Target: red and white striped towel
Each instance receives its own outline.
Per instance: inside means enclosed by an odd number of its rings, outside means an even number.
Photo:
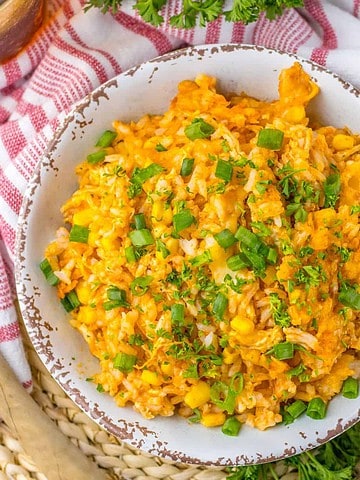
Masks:
[[[262,15],[256,23],[247,26],[227,23],[222,19],[214,21],[205,28],[196,27],[190,30],[177,30],[169,26],[167,20],[161,28],[154,28],[139,19],[128,0],[124,0],[121,12],[115,15],[103,14],[96,8],[84,13],[84,2],[77,0],[48,0],[46,18],[43,25],[31,43],[15,58],[0,66],[0,351],[13,368],[19,380],[26,388],[31,389],[31,374],[25,357],[13,302],[15,297],[13,274],[14,246],[16,224],[24,190],[60,119],[73,104],[106,80],[133,66],[151,58],[188,44],[234,42],[260,45],[295,53],[326,66],[360,88],[360,0],[305,0],[305,9],[289,9],[278,20],[270,22]],[[165,20],[179,11],[181,0],[169,0],[163,12]]]

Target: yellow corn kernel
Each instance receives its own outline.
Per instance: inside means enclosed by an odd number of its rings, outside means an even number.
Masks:
[[[224,249],[224,248],[217,244],[215,244],[211,246],[209,250],[210,250],[211,257],[213,261],[219,260],[220,261],[225,259],[226,257],[226,253]]]
[[[202,405],[210,400],[210,387],[207,383],[203,381],[199,381],[197,384],[192,386],[189,391],[184,397],[184,401],[186,405],[193,409],[198,407]]]
[[[205,426],[206,427],[214,427],[218,426],[223,425],[226,419],[226,415],[222,412],[218,412],[216,413],[208,413],[203,415],[200,420],[201,424]]]
[[[164,260],[164,256],[162,252],[160,251],[156,251],[155,254],[156,258],[160,263],[161,261],[164,262],[165,258]]]
[[[84,281],[79,281],[79,282],[76,287],[76,293],[80,302],[83,304],[87,304],[90,302],[91,298],[91,289],[88,283]]]
[[[354,145],[354,138],[348,135],[342,134],[338,134],[333,137],[333,139],[332,144],[334,148],[334,149],[339,151],[342,150],[351,149]]]
[[[119,249],[120,245],[120,242],[118,238],[116,237],[109,236],[101,239],[101,246],[107,251]]]
[[[300,123],[306,116],[306,114],[305,109],[303,105],[296,105],[298,106],[293,106],[291,107],[287,110],[286,111],[284,116],[287,121],[294,124]]]
[[[254,329],[254,324],[252,320],[248,318],[240,316],[235,316],[231,321],[230,323],[231,327],[239,333],[243,335],[248,335],[252,333]]]
[[[81,210],[73,214],[73,224],[81,225],[83,226],[87,226],[93,221],[94,217],[94,211],[90,208],[86,208],[88,209]]]
[[[143,370],[141,374],[141,380],[151,385],[157,386],[161,385],[162,381],[160,377],[156,374],[158,373],[148,370]]]
[[[164,375],[171,376],[173,373],[173,366],[169,362],[165,362],[161,364],[161,370]]]
[[[163,216],[164,210],[164,202],[161,200],[155,200],[152,206],[152,217],[157,221],[161,221]]]
[[[173,218],[173,212],[171,208],[169,207],[170,208],[165,208],[163,214],[162,220],[164,224],[168,225],[172,222]]]
[[[149,139],[144,142],[143,148],[148,149],[154,149],[159,142],[157,138],[155,137]]]
[[[237,354],[233,352],[232,354],[226,346],[223,351],[223,362],[228,365],[233,364],[237,356]]]
[[[97,310],[88,306],[80,306],[79,311],[77,317],[77,321],[84,324],[88,325],[93,324],[96,322],[97,318]]]
[[[179,240],[171,237],[170,236],[166,242],[166,246],[170,252],[171,254],[175,254],[178,252],[179,246]]]
[[[93,232],[90,230],[88,238],[88,245],[92,247],[96,247],[97,234]]]

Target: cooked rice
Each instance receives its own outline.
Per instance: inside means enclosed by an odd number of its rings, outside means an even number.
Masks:
[[[326,403],[341,390],[344,380],[350,376],[359,377],[358,355],[360,340],[358,307],[349,305],[339,293],[350,290],[356,297],[360,276],[359,261],[360,137],[343,128],[312,125],[304,108],[318,92],[318,87],[296,62],[279,76],[279,100],[264,102],[243,94],[228,98],[216,92],[216,80],[204,75],[181,83],[168,111],[161,115],[147,115],[135,122],[114,121],[113,128],[117,135],[102,161],[94,164],[84,161],[76,168],[80,186],[62,208],[65,224],[87,227],[89,232],[87,244],[69,240],[69,229],[59,228],[56,240],[49,245],[45,254],[60,281],[56,288],[61,299],[74,290],[81,304],[71,312],[71,324],[82,333],[93,355],[99,359],[100,370],[92,378],[99,390],[109,393],[121,407],[130,404],[146,418],[177,413],[209,426],[222,425],[229,416],[235,415],[239,421],[262,430],[283,421],[283,410],[296,399],[307,402],[318,396]],[[255,269],[258,258],[247,257],[249,265],[237,270],[230,269],[226,260],[239,252],[239,241],[224,249],[213,236],[227,228],[235,235],[240,225],[256,234],[259,248],[276,255]],[[143,213],[154,243],[133,250],[129,233],[135,230],[134,215]],[[280,130],[285,135],[279,150],[257,146],[259,134],[264,129]],[[213,133],[205,138],[189,139],[185,130],[196,118],[213,127]],[[164,168],[138,185],[134,180],[136,172],[153,164]],[[333,173],[341,183],[340,190],[331,201],[326,197],[326,181]],[[109,287],[126,293],[126,306],[109,306]],[[295,348],[291,359],[276,358],[276,345],[289,341]],[[190,225],[174,233],[174,217],[185,211],[193,220]],[[231,181],[224,180],[217,169],[219,158],[232,167]],[[184,157],[194,159],[193,171],[184,177],[180,173]],[[139,288],[130,283],[139,277],[146,277],[148,284]],[[125,369],[118,360],[135,360],[135,365]],[[225,307],[214,313],[214,300],[225,302]],[[136,253],[136,261],[128,261],[125,252]],[[241,390],[239,371],[245,380]]]

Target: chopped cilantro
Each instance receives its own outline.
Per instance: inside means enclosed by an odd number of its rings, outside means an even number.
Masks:
[[[351,250],[345,247],[337,247],[337,252],[340,256],[342,262],[345,263],[348,261],[351,255]]]
[[[299,284],[304,284],[306,288],[315,287],[319,286],[322,281],[326,281],[327,279],[326,275],[321,265],[313,266],[308,265],[302,267],[295,273],[294,277],[298,285]]]
[[[327,177],[325,181],[323,186],[325,198],[324,207],[327,208],[334,208],[340,195],[341,185],[340,173],[333,173]]]
[[[270,297],[270,305],[275,324],[281,326],[282,328],[290,326],[291,322],[291,318],[287,310],[287,306],[285,302],[281,300],[277,293],[271,293],[269,297]]]

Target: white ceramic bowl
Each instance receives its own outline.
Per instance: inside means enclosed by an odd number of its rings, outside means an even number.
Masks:
[[[356,422],[360,415],[360,399],[350,400],[340,396],[331,401],[326,418],[316,421],[304,416],[288,426],[280,425],[262,432],[244,426],[238,437],[224,436],[217,428],[207,429],[198,424],[190,424],[179,416],[146,420],[131,408],[118,408],[112,398],[96,391],[95,385],[85,380],[97,370],[97,360],[92,357],[80,334],[71,327],[52,287],[46,285],[38,265],[42,259],[45,246],[53,239],[55,230],[63,223],[59,208],[78,186],[73,168],[91,151],[94,141],[117,118],[127,121],[137,119],[145,113],[162,113],[176,93],[178,81],[194,78],[199,72],[218,77],[220,90],[231,92],[245,91],[250,95],[268,100],[277,98],[278,73],[298,60],[321,87],[321,93],[311,106],[320,121],[337,126],[347,125],[356,132],[360,130],[360,93],[335,75],[303,59],[258,47],[234,45],[209,45],[177,51],[151,61],[130,70],[109,81],[79,103],[67,117],[37,168],[27,190],[21,212],[17,234],[16,279],[20,306],[31,341],[49,372],[76,404],[101,426],[129,444],[157,456],[182,462],[213,465],[247,464],[268,462],[310,449],[336,436]]]

